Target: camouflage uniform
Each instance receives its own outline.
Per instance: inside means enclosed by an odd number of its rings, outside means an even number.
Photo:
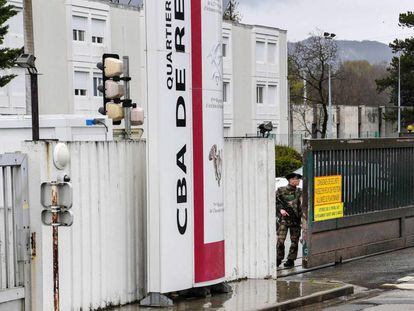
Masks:
[[[289,229],[290,231],[291,245],[287,259],[294,260],[297,258],[298,247],[301,230],[301,222],[302,216],[301,200],[302,192],[299,188],[295,188],[289,185],[288,186],[279,188],[276,193],[276,214],[278,219],[277,226],[277,234],[278,238],[277,243],[277,259],[281,261],[284,257],[285,251],[284,243]],[[282,209],[286,211],[290,215],[288,216],[282,217],[280,213]]]

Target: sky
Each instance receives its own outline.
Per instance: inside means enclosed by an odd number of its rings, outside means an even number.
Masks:
[[[379,41],[387,44],[397,38],[403,38],[414,35],[414,29],[405,29],[398,26],[398,19],[399,13],[414,10],[414,0],[238,0],[244,23],[271,26],[288,30],[288,40],[293,42],[302,40],[308,37],[310,32],[317,31],[335,33],[340,40],[366,40]],[[123,3],[139,4],[143,0],[119,0]],[[229,0],[222,0],[225,4]]]
[[[312,32],[318,31],[335,33],[340,40],[368,40],[379,41],[387,44],[397,38],[402,38],[414,36],[414,29],[402,28],[398,26],[398,17],[400,13],[414,10],[414,0],[238,0],[243,23],[266,25],[288,30],[288,40],[293,42],[303,40]]]

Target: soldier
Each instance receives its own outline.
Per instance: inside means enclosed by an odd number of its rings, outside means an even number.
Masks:
[[[298,187],[302,177],[300,174],[292,173],[285,177],[289,182],[288,186],[279,188],[276,193],[276,215],[278,219],[277,224],[277,234],[278,238],[277,243],[277,267],[281,264],[285,254],[285,248],[284,244],[289,229],[290,231],[291,244],[287,260],[284,265],[284,266],[289,268],[294,267],[294,261],[296,260],[297,256],[299,240],[301,232],[301,224],[302,214],[301,201],[302,191]]]

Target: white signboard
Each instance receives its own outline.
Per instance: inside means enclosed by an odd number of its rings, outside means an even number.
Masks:
[[[221,1],[209,0],[149,0],[145,2],[147,50],[148,152],[148,207],[147,211],[148,227],[148,291],[164,293],[186,289],[199,285],[218,283],[224,276],[224,253],[222,173],[223,145],[221,45]]]

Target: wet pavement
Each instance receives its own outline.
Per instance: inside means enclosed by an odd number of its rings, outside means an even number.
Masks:
[[[233,292],[229,294],[216,295],[208,298],[200,299],[193,299],[179,300],[175,301],[175,306],[170,308],[164,308],[161,310],[255,310],[268,307],[276,304],[326,291],[342,288],[343,284],[339,283],[313,281],[273,280],[247,280],[229,284],[232,286]],[[124,311],[151,310],[157,308],[144,308],[137,305],[131,305],[119,308],[113,310]]]
[[[322,280],[327,279],[332,280],[336,280],[356,285],[356,295],[345,298],[336,299],[307,307],[300,310],[313,311],[319,310],[330,311],[393,311],[414,310],[414,248],[406,249],[383,254],[370,257],[319,270],[317,270],[292,277],[297,280],[311,280],[315,279]]]
[[[393,283],[401,278],[414,273],[414,248],[410,248],[401,250],[344,263],[340,265],[333,266],[297,275],[295,279],[300,280],[333,280],[351,284],[372,289],[379,288],[386,283]]]

